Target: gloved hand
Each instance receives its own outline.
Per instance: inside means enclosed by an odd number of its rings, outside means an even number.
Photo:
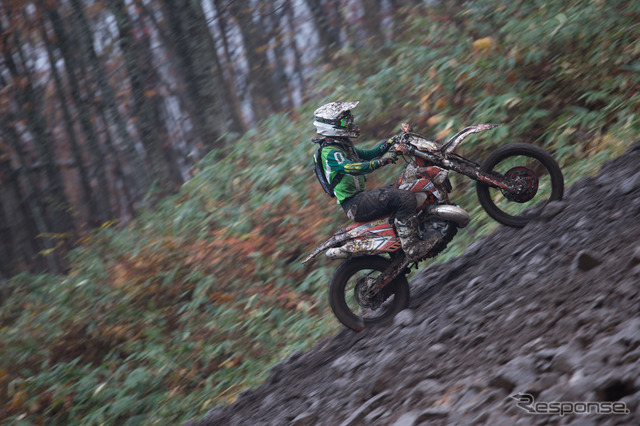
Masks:
[[[377,160],[378,164],[378,167],[381,167],[387,164],[391,163],[395,163],[397,159],[397,153],[393,151],[389,151]]]
[[[402,143],[395,145],[395,150],[401,152],[405,155],[410,155],[411,153],[411,148],[408,144]]]
[[[387,152],[396,142],[396,137],[398,136],[394,136],[385,141],[384,143],[381,147],[381,151],[383,152]]]

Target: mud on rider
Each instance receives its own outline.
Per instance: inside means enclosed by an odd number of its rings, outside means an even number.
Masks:
[[[423,242],[419,237],[416,197],[412,192],[388,186],[368,191],[365,188],[365,175],[396,161],[396,153],[389,150],[393,144],[392,140],[382,142],[372,149],[366,150],[355,147],[350,138],[357,138],[360,134],[360,130],[354,122],[354,117],[351,111],[360,102],[333,102],[322,106],[314,112],[314,125],[318,134],[324,137],[312,140],[322,146],[316,161],[321,164],[321,169],[324,175],[318,177],[325,179],[323,186],[327,192],[335,196],[348,217],[356,222],[365,222],[393,213],[395,227],[403,249],[409,261],[415,261],[424,256],[437,242],[437,237],[432,237]]]

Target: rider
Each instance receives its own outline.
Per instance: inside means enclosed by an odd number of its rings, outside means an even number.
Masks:
[[[425,242],[419,238],[419,223],[416,210],[417,202],[415,195],[410,191],[388,186],[369,191],[365,190],[365,175],[389,163],[395,163],[397,156],[395,152],[389,150],[393,144],[393,140],[383,141],[373,149],[365,150],[355,147],[350,138],[357,138],[360,134],[360,129],[355,124],[351,110],[359,104],[355,102],[333,102],[322,106],[314,112],[314,125],[318,134],[325,138],[313,140],[322,144],[321,157],[322,165],[327,181],[336,184],[333,188],[337,201],[350,219],[359,222],[365,222],[389,214],[395,214],[394,224],[403,249],[409,261],[415,261],[423,257],[438,241],[436,236],[429,236]]]

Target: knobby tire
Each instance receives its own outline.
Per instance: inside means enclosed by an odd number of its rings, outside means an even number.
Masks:
[[[329,288],[329,302],[332,310],[340,322],[347,327],[358,332],[364,329],[384,324],[391,320],[396,314],[408,307],[410,298],[409,286],[406,277],[402,274],[397,277],[382,290],[393,296],[393,300],[385,302],[379,309],[384,309],[379,317],[371,318],[361,317],[350,309],[345,298],[345,288],[350,279],[362,271],[371,270],[383,272],[391,262],[389,259],[379,256],[364,256],[346,260],[337,268],[332,277]]]
[[[481,170],[490,174],[496,165],[509,157],[524,156],[537,159],[546,170],[550,177],[551,181],[551,193],[547,202],[556,201],[561,200],[564,192],[564,180],[562,172],[557,162],[551,155],[541,148],[527,143],[517,143],[506,145],[491,153],[480,166]],[[476,185],[477,194],[480,203],[489,216],[500,223],[511,227],[520,228],[524,226],[541,213],[543,206],[539,206],[538,214],[520,215],[512,215],[507,213],[497,206],[491,196],[488,185],[477,180]]]

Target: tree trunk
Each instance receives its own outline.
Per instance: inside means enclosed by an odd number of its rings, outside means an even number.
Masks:
[[[220,101],[219,90],[219,79],[215,56],[216,52],[201,5],[198,1],[185,0],[162,0],[161,4],[170,34],[166,39],[172,52],[177,59],[177,64],[186,89],[188,104],[186,106],[198,136],[208,148],[221,147],[223,143],[221,137],[226,130],[226,117]]]
[[[97,187],[95,191],[97,207],[97,215],[95,219],[101,222],[108,220],[111,216],[107,177],[105,173],[105,167],[98,137],[94,130],[88,102],[82,98],[81,91],[78,80],[77,75],[81,75],[79,67],[76,63],[75,55],[71,48],[71,42],[67,36],[61,17],[56,9],[47,9],[47,14],[51,22],[57,41],[57,46],[65,62],[65,68],[71,96],[75,105],[82,130],[85,136],[88,150],[91,160],[91,167],[97,179]]]
[[[111,124],[115,125],[119,137],[124,146],[132,173],[136,178],[136,186],[142,191],[141,195],[150,188],[150,181],[148,177],[148,171],[140,155],[137,151],[134,143],[130,135],[127,130],[125,122],[118,110],[113,90],[101,65],[93,46],[92,33],[90,29],[80,0],[70,0],[73,12],[71,15],[76,37],[93,76],[96,80],[101,96],[102,103],[107,112],[107,116]]]
[[[136,126],[142,143],[150,158],[151,165],[156,181],[156,185],[162,189],[161,193],[168,194],[173,193],[183,181],[177,167],[176,158],[169,158],[164,155],[164,147],[169,144],[167,127],[161,117],[161,105],[163,100],[158,93],[157,83],[159,79],[153,66],[153,57],[141,40],[146,36],[143,29],[138,27],[138,37],[134,37],[134,29],[130,18],[125,9],[124,0],[109,0],[109,6],[116,19],[119,32],[119,40],[130,82],[133,101],[133,112],[136,119]]]
[[[69,110],[69,100],[66,95],[64,87],[56,65],[56,59],[53,50],[52,44],[47,34],[45,22],[41,14],[40,21],[41,35],[45,45],[56,90],[59,100],[65,127],[75,164],[78,170],[80,184],[82,196],[81,197],[82,204],[88,207],[90,220],[99,219],[103,221],[107,219],[109,202],[101,195],[101,191],[93,191],[90,184],[89,173],[85,167],[85,163],[80,146],[76,137],[72,116]]]
[[[282,95],[278,92],[277,87],[267,55],[269,41],[265,36],[261,17],[256,24],[252,16],[254,11],[238,2],[231,2],[228,7],[229,11],[238,21],[244,44],[245,56],[249,66],[248,84],[249,84],[255,119],[262,120],[282,109],[281,102]]]
[[[113,169],[112,184],[112,192],[117,204],[116,211],[119,218],[131,218],[135,212],[135,200],[129,188],[135,187],[134,183],[128,180],[121,167],[121,163],[118,159],[119,155],[113,143],[111,136],[107,118],[104,110],[98,111],[100,119],[96,125],[104,127],[103,133],[105,137],[104,145],[106,153],[106,158],[111,158],[111,165],[109,170]],[[123,186],[119,189],[119,183]]]
[[[294,59],[294,74],[297,75],[299,85],[298,89],[302,97],[301,103],[306,102],[305,95],[307,82],[303,71],[303,67],[300,50],[297,45],[295,35],[296,31],[293,10],[291,3],[291,0],[285,0],[283,7],[286,13],[287,19],[287,23],[289,30],[289,47],[293,53]],[[289,82],[290,86],[293,83]]]
[[[14,152],[18,162],[20,175],[25,186],[27,194],[21,197],[25,202],[27,209],[27,213],[23,216],[27,222],[34,225],[24,227],[29,230],[26,238],[37,247],[32,254],[32,258],[36,263],[36,256],[39,251],[45,250],[44,258],[46,262],[47,268],[51,273],[59,273],[62,269],[58,258],[53,250],[54,246],[46,236],[51,230],[44,213],[44,207],[41,203],[41,198],[38,193],[37,186],[32,176],[29,172],[29,168],[23,151],[20,145],[20,139],[17,133],[11,124],[16,119],[7,111],[0,112],[0,130],[11,148]],[[42,238],[37,238],[38,235],[42,235]]]
[[[13,49],[8,45],[4,45],[4,62],[13,80],[16,98],[21,108],[16,118],[24,122],[36,149],[39,162],[44,165],[44,169],[47,180],[45,189],[46,197],[49,201],[45,204],[46,208],[46,214],[51,218],[52,232],[60,233],[73,231],[74,225],[69,212],[70,205],[65,194],[61,173],[55,162],[55,149],[50,136],[47,132],[45,120],[39,108],[42,103],[35,90],[30,75],[25,66],[17,30],[14,30],[8,38],[12,38],[15,42],[14,47],[18,57],[22,59],[21,69],[19,70],[12,54]],[[0,32],[4,31],[0,22]],[[9,40],[5,39],[5,43]]]
[[[216,21],[218,24],[224,55],[223,61],[218,60],[219,64],[219,73],[223,79],[223,87],[226,88],[227,95],[225,97],[233,112],[232,123],[237,123],[230,130],[242,133],[248,131],[248,126],[244,118],[239,91],[235,79],[236,70],[232,67],[234,62],[231,57],[228,39],[228,31],[226,23],[227,18],[225,12],[227,6],[222,4],[221,0],[214,0],[214,5],[218,18]]]
[[[380,0],[361,0],[364,18],[364,26],[367,36],[367,44],[370,46],[382,46],[384,43],[384,37],[382,33],[381,10]]]
[[[340,40],[341,20],[340,16],[331,12],[338,11],[334,4],[336,0],[321,2],[317,0],[305,0],[306,3],[312,15],[315,26],[319,36],[322,53],[323,58],[325,62],[330,62],[333,51],[340,47]]]
[[[285,46],[283,30],[284,29],[285,13],[282,6],[278,7],[274,2],[266,13],[267,15],[269,27],[268,38],[267,42],[273,42],[273,53],[275,57],[275,62],[271,67],[273,78],[276,85],[276,92],[280,94],[282,101],[281,107],[287,107],[292,108],[294,105],[290,81],[285,71]],[[286,104],[283,100],[286,99]]]
[[[33,227],[28,223],[29,213],[23,209],[25,199],[20,188],[17,170],[12,169],[8,154],[0,152],[0,276],[7,278],[21,271],[34,270],[31,259],[35,258],[39,250],[35,240],[36,234],[30,231]]]

